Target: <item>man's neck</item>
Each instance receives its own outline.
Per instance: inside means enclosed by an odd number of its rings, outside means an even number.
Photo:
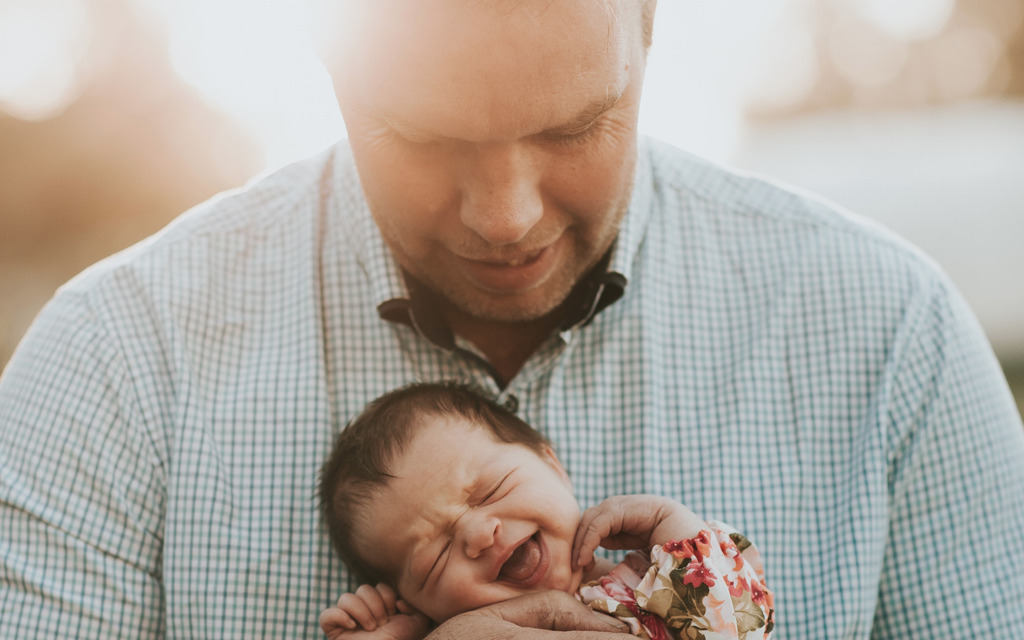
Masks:
[[[483,320],[470,316],[455,309],[445,309],[444,316],[453,332],[479,349],[498,374],[503,385],[511,381],[527,361],[553,333],[560,324],[562,312],[558,310],[537,320],[527,322],[509,323]]]
[[[535,320],[520,322],[504,322],[487,320],[468,314],[445,298],[405,273],[412,296],[420,296],[433,313],[437,313],[453,334],[468,341],[479,350],[498,375],[500,384],[504,386],[514,378],[533,354],[563,325],[567,318],[567,310],[583,306],[583,311],[593,312],[596,292],[593,287],[585,287],[598,275],[606,272],[611,249],[602,258],[576,285],[573,290],[560,305],[544,316]]]

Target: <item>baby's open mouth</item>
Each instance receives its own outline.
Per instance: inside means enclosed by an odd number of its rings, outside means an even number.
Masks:
[[[525,540],[515,550],[502,566],[497,579],[516,584],[527,585],[542,577],[545,561],[543,548],[539,538],[539,532]]]

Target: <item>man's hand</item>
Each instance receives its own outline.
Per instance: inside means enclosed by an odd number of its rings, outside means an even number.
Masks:
[[[626,624],[612,617],[594,612],[569,594],[555,591],[533,593],[464,613],[451,618],[427,636],[427,640],[489,640],[550,638],[560,640],[637,640],[628,633]]]
[[[579,566],[587,568],[594,560],[594,552],[599,546],[609,549],[645,549],[674,540],[684,540],[694,536],[707,526],[704,521],[681,503],[665,497],[650,495],[624,495],[607,498],[599,504],[586,510],[582,516],[573,545],[573,558]]]

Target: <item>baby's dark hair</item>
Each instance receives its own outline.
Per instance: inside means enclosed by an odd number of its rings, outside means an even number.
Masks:
[[[382,488],[393,478],[391,467],[397,456],[402,453],[426,417],[458,417],[489,430],[502,442],[524,445],[541,454],[550,445],[542,435],[514,414],[465,385],[447,382],[443,383],[417,383],[391,391],[372,401],[339,435],[329,456],[321,468],[319,482],[320,509],[334,548],[351,571],[364,583],[386,582],[394,585],[395,577],[371,558],[362,558],[354,543],[354,527]]]

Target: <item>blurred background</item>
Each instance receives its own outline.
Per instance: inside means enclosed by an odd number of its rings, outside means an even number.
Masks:
[[[1024,402],[1024,0],[660,0],[641,117],[641,129],[716,161],[769,176],[824,196],[900,233],[933,257],[957,284],[979,317],[1014,388],[1020,407]],[[0,368],[7,360],[30,321],[59,285],[89,264],[156,231],[179,213],[220,191],[318,151],[345,134],[328,78],[315,53],[315,39],[330,36],[302,0],[0,0]]]

